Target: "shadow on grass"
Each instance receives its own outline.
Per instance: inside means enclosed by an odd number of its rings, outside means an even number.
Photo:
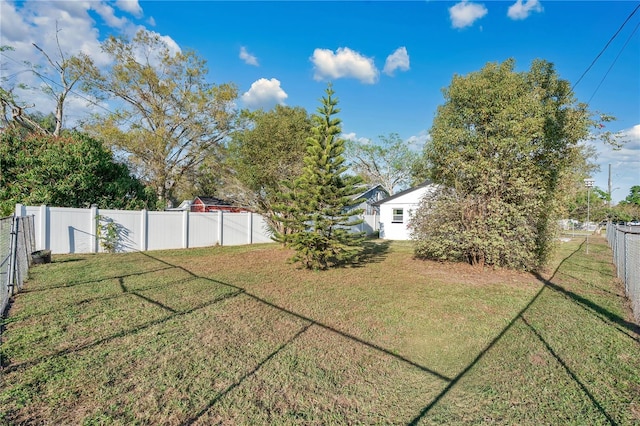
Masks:
[[[360,268],[372,263],[377,263],[381,262],[385,259],[391,245],[391,241],[385,240],[382,241],[366,240],[362,244],[363,250],[355,257],[343,260],[338,260],[334,257],[330,257],[331,268]]]
[[[240,385],[246,380],[255,375],[260,369],[264,365],[277,355],[284,349],[291,344],[311,327],[314,323],[308,323],[299,331],[287,341],[279,346],[279,347],[261,361],[250,371],[245,374],[232,384],[214,398],[194,416],[193,416],[181,424],[186,426],[195,423],[200,418],[220,400],[229,393]]]
[[[171,269],[171,267],[163,267],[156,269],[126,274],[105,277],[88,280],[73,282],[57,285],[47,286],[36,289],[28,289],[26,288],[20,292],[23,293],[29,293],[42,292],[57,289],[71,287],[88,284],[93,284],[105,281],[119,279],[136,276],[139,276],[151,273],[158,272]]]
[[[522,321],[544,346],[547,350],[563,368],[571,378],[587,396],[600,413],[608,420],[610,424],[615,425],[616,423],[612,417],[608,414],[602,406],[595,398],[582,382],[567,365],[551,346],[535,328],[523,317]]]
[[[123,293],[127,294],[131,294],[147,302],[159,307],[172,313],[173,314],[178,314],[179,312],[170,307],[155,300],[145,296],[135,291],[130,291],[124,284],[124,279],[119,277],[119,284],[121,289]]]
[[[117,277],[123,294],[131,294],[140,298],[148,303],[166,310],[170,314],[161,318],[141,324],[135,327],[117,332],[111,335],[86,344],[66,349],[18,364],[10,365],[3,370],[7,373],[36,365],[48,359],[79,352],[92,348],[116,339],[138,333],[150,327],[164,323],[176,317],[189,314],[218,303],[224,300],[241,295],[248,297],[259,303],[306,322],[343,337],[407,364],[446,382],[452,379],[400,355],[394,353],[387,349],[353,335],[349,334],[305,316],[274,304],[258,296],[248,292],[241,287],[206,277],[202,277],[183,267],[175,265],[144,252],[140,254],[163,264],[167,267],[151,271],[128,274]],[[126,287],[124,279],[131,276],[141,275],[159,270],[168,270],[174,268],[180,270],[194,278],[205,280],[228,288],[229,292],[219,297],[190,309],[183,311],[178,311],[155,300],[140,294],[136,291],[131,291]],[[388,249],[389,243],[383,244],[376,244],[382,247],[377,253],[384,253]],[[257,368],[265,363],[265,359]],[[243,378],[250,377],[250,373]],[[293,338],[299,337],[300,333]],[[233,387],[237,387],[239,383]]]
[[[391,242],[387,240],[379,241],[366,240],[363,244],[364,249],[360,260],[357,264],[357,266],[363,266],[369,263],[376,263],[381,262],[385,259],[390,247]]]
[[[44,355],[35,359],[11,365],[6,359],[3,371],[7,373],[34,366],[49,359],[80,352],[90,349],[109,342],[115,339],[133,335],[154,326],[162,324],[177,317],[190,314],[200,310],[214,305],[223,301],[238,296],[244,292],[240,290],[234,292],[230,292],[187,310],[183,311],[173,311],[170,315],[143,323],[133,328],[122,330],[109,336],[81,345],[75,347],[71,347],[51,354]],[[142,298],[156,306],[160,305],[164,307],[164,305],[147,298]]]
[[[292,311],[268,301],[252,293],[248,292],[243,288],[232,284],[226,283],[206,277],[202,277],[195,274],[187,269],[180,266],[174,265],[161,259],[154,257],[147,253],[142,253],[155,260],[166,264],[178,269],[180,269],[196,278],[207,280],[220,284],[239,291],[246,296],[260,303],[276,310],[317,326],[327,331],[337,334],[354,342],[383,353],[396,359],[430,374],[442,380],[447,381],[452,379],[402,356],[394,353],[389,350],[372,343],[359,338],[358,337],[344,332],[306,316]]]
[[[599,317],[601,319],[610,324],[617,325],[619,330],[635,340],[640,342],[640,326],[632,322],[628,321],[595,303],[590,300],[562,287],[550,281],[545,281],[543,278],[536,275],[538,279],[544,282],[546,286],[557,292],[562,294],[583,308]]]
[[[618,316],[590,301],[552,282],[564,264],[582,249],[583,241],[577,249],[562,260],[548,280],[538,273],[532,274],[544,285],[527,304],[509,323],[460,373],[451,380],[445,388],[407,424],[412,425],[417,425],[453,388],[502,338],[518,320],[522,320],[544,345],[550,353],[562,366],[569,375],[585,393],[598,410],[612,425],[616,424],[610,415],[606,412],[602,406],[586,388],[573,372],[536,330],[532,328],[523,316],[536,302],[546,288],[560,293],[568,297],[581,306],[587,308],[590,312],[595,313],[599,316],[603,316],[612,322],[625,328],[637,334],[639,329],[637,325],[626,321]]]
[[[71,263],[84,261],[87,259],[81,258],[77,258],[59,259],[55,259],[55,257],[52,261],[52,263]]]
[[[568,273],[563,273],[562,275],[591,288],[595,290],[596,292],[605,293],[612,296],[619,298],[625,299],[627,297],[622,293],[612,291],[589,282],[586,282],[580,278],[575,276]],[[614,274],[611,274],[610,277],[612,280],[616,278]]]

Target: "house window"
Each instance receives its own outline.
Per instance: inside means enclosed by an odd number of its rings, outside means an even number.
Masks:
[[[401,208],[397,209],[393,209],[393,214],[392,223],[403,223],[403,209]]]

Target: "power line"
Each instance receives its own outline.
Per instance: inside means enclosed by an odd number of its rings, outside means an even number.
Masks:
[[[76,92],[73,90],[69,90],[68,93],[71,93],[81,99],[111,114],[118,114],[93,100],[88,98],[81,94]],[[43,74],[32,68],[20,72],[31,72],[36,75],[42,79],[47,81],[59,87],[59,88],[66,89],[63,85]],[[1,55],[15,63],[19,65],[24,65],[24,64],[6,54],[5,52],[0,52],[0,56]],[[129,119],[125,118],[124,119],[131,124],[136,124]]]
[[[576,87],[588,72],[595,64],[600,57],[606,50],[613,41],[632,17],[637,11],[640,7],[640,3],[635,7],[635,8],[629,15],[620,27],[613,36],[612,36],[604,47],[591,63],[572,87],[572,91]]]
[[[631,34],[612,63],[606,72],[596,88],[591,96],[587,102],[589,104],[601,86],[604,81],[622,53],[633,37],[640,26],[640,21],[636,26]]]

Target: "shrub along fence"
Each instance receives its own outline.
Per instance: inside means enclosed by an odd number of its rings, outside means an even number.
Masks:
[[[613,251],[614,262],[616,266],[617,276],[624,282],[626,294],[630,300],[636,321],[640,323],[640,226],[622,226],[609,223],[607,227],[607,239],[609,244]]]
[[[94,253],[107,251],[124,252],[201,247],[219,245],[238,245],[271,242],[271,232],[262,216],[250,212],[234,213],[225,212],[201,213],[194,213],[187,211],[133,211],[90,208],[88,209],[16,205],[16,216],[20,217],[33,215],[35,224],[35,243],[37,251],[47,249],[54,253]]]
[[[1,301],[0,308],[0,317],[4,314],[11,296],[20,290],[27,278],[31,259],[31,254],[34,250],[35,245],[34,216],[20,217],[14,217],[0,218],[0,297]]]

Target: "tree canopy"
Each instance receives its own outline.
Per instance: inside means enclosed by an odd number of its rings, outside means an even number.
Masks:
[[[277,205],[291,201],[287,196],[289,191],[287,183],[297,179],[302,172],[304,155],[306,150],[306,141],[311,135],[311,119],[304,108],[278,105],[270,111],[257,110],[253,112],[242,111],[243,127],[233,132],[228,145],[226,163],[229,171],[226,175],[224,187],[221,195],[255,211],[263,215],[273,229],[280,233],[287,233],[283,222],[275,218]]]
[[[173,51],[159,36],[141,30],[131,41],[120,38],[111,37],[103,43],[103,50],[113,61],[109,69],[95,72],[85,79],[84,87],[100,98],[108,98],[119,101],[119,107],[104,116],[97,116],[88,128],[93,132],[112,144],[114,150],[124,155],[133,170],[146,182],[153,187],[159,200],[164,203],[174,200],[176,187],[189,175],[193,176],[206,159],[220,155],[218,150],[231,129],[235,116],[234,101],[238,95],[234,84],[213,85],[206,81],[207,70],[205,62],[192,51]]]
[[[114,162],[111,151],[99,141],[79,133],[74,133],[69,136],[58,137],[34,134],[24,138],[17,132],[12,131],[0,133],[0,210],[3,215],[10,214],[17,203],[36,205],[44,204],[62,207],[88,207],[93,204],[101,208],[120,208],[124,209],[155,208],[155,197],[153,192],[147,191],[144,185],[131,175],[126,165]]]
[[[635,185],[630,188],[629,193],[625,199],[621,201],[612,209],[611,216],[612,220],[625,221],[640,220],[640,185]]]
[[[348,141],[346,145],[347,149],[347,157],[354,172],[360,176],[365,183],[372,185],[380,184],[391,196],[395,191],[406,189],[412,182],[413,171],[420,157],[419,153],[412,151],[396,132],[388,135],[379,136],[380,143],[361,143],[357,141]]]
[[[482,70],[463,76],[456,75],[444,93],[445,103],[439,107],[430,132],[431,140],[424,149],[425,160],[432,178],[442,189],[435,197],[424,200],[412,224],[419,256],[466,261],[472,264],[532,269],[544,264],[550,253],[557,214],[564,189],[585,160],[580,142],[589,137],[591,128],[595,123],[586,105],[577,102],[568,81],[560,79],[552,64],[541,60],[534,61],[528,71],[517,73],[513,59],[500,63],[489,63]]]
[[[640,206],[640,185],[635,185],[630,188],[630,192],[625,199],[619,204],[631,204]]]

